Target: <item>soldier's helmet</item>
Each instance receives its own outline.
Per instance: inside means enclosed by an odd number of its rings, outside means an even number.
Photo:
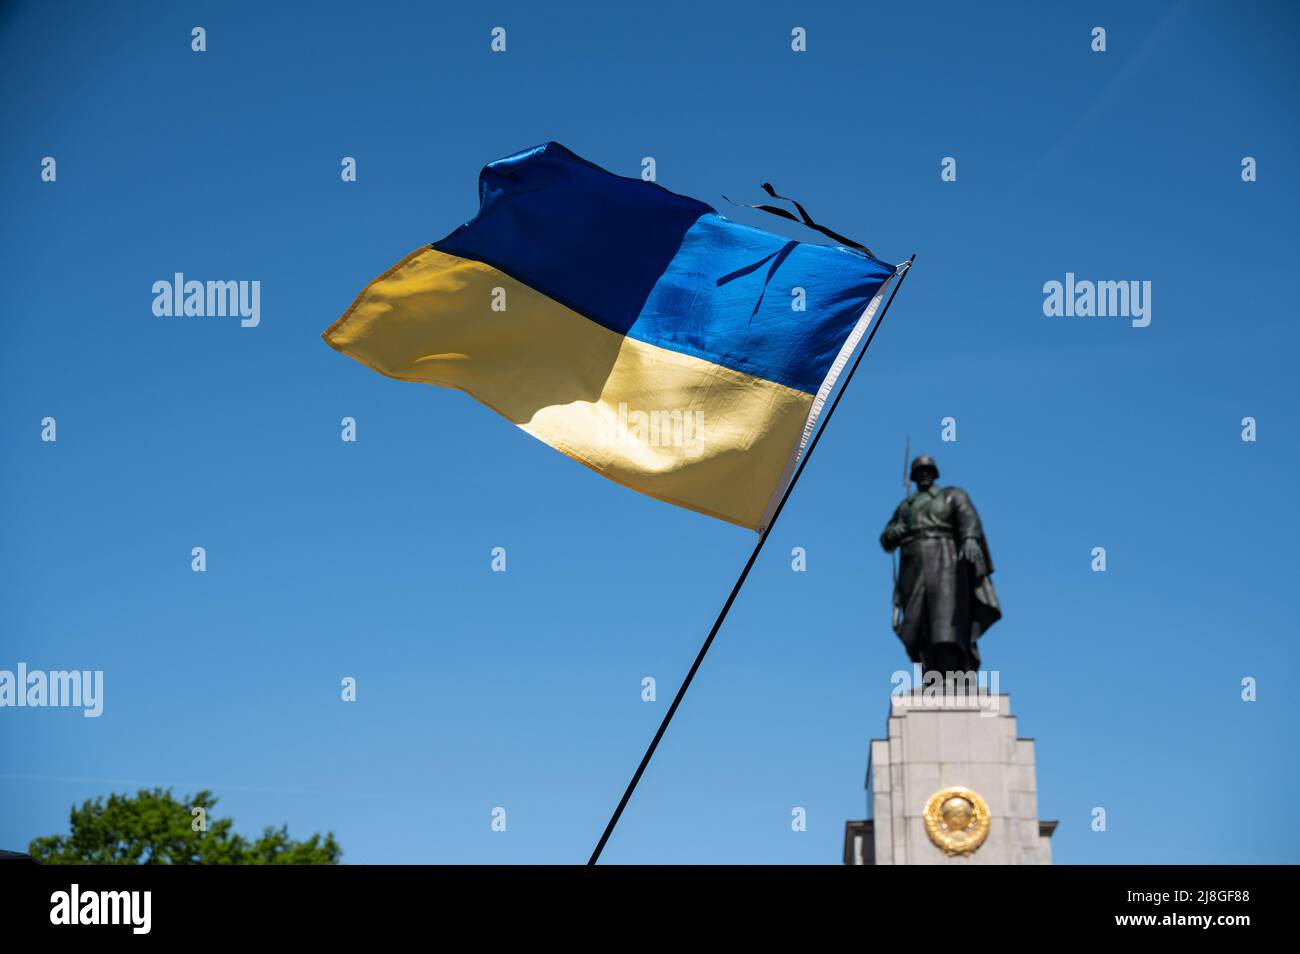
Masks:
[[[923,469],[928,469],[932,472],[935,479],[937,480],[939,476],[939,471],[934,459],[927,455],[922,455],[917,457],[912,461],[910,470],[909,479],[915,481],[919,471]]]

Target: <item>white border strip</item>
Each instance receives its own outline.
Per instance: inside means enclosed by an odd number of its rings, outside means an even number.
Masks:
[[[793,449],[756,530],[761,534],[766,531],[788,483],[808,443],[825,404],[846,364],[872,322],[880,302],[891,282],[898,278],[907,262],[895,266],[895,272],[884,281],[847,338],[818,391],[808,414],[800,441]]]

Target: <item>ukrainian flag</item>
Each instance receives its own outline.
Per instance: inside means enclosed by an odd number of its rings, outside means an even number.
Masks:
[[[870,322],[896,269],[858,250],[797,242],[729,221],[709,206],[639,179],[615,176],[551,141],[488,164],[479,175],[479,213],[445,239],[414,251],[368,285],[323,336],[332,347],[389,377],[462,390],[538,439],[632,490],[759,531],[768,524],[836,380]]]

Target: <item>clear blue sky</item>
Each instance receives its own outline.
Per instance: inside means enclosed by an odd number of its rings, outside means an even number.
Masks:
[[[153,783],[214,790],[243,832],[286,821],[294,834],[333,829],[351,862],[584,862],[755,539],[751,533],[629,492],[550,450],[459,393],[390,381],[333,352],[318,337],[370,278],[474,214],[476,172],[487,161],[549,139],[628,176],[653,155],[662,185],[719,205],[721,193],[757,202],[765,179],[889,261],[920,257],[605,854],[607,862],[839,862],[844,820],[864,817],[867,741],[883,733],[892,673],[906,661],[888,626],[890,563],[875,541],[899,497],[903,435],[971,494],[985,521],[1006,616],[982,645],[1038,751],[1041,817],[1058,819],[1058,862],[1298,862],[1300,834],[1276,809],[1296,785],[1296,428],[1297,12],[1288,4],[663,3],[644,5],[502,3],[483,10],[443,4],[7,4],[0,14],[0,155],[4,344],[0,351],[0,668],[104,669],[105,713],[0,709],[0,848],[64,829],[72,802]],[[151,284],[173,274],[262,282],[261,325],[153,316]],[[1152,323],[1044,317],[1042,284],[1065,277],[1152,281]],[[726,207],[724,215],[805,239],[771,216]],[[357,157],[359,182],[340,182],[341,157]],[[491,27],[507,28],[507,53],[489,52]],[[192,546],[207,547],[207,574],[190,572]],[[489,572],[494,546],[508,548],[508,573]],[[358,679],[359,702],[339,701],[342,677]],[[339,440],[341,417],[358,419],[357,443]],[[1090,572],[1092,547],[1107,547],[1108,572]],[[808,53],[790,51],[792,27],[808,29]],[[57,417],[57,444],[40,441],[42,417]],[[943,417],[958,419],[957,443],[939,442]],[[41,157],[57,158],[57,183],[40,181]],[[1242,156],[1258,158],[1258,182],[1241,181]],[[807,548],[808,572],[791,572],[791,547]],[[659,702],[640,701],[645,675],[658,678]],[[1258,442],[1240,440],[1242,417],[1258,418]],[[958,181],[940,182],[942,157],[958,159]],[[207,53],[189,50],[194,25],[207,28]],[[1106,53],[1090,51],[1091,28],[1108,29]],[[490,831],[492,807],[507,808],[508,831]],[[1108,831],[1090,831],[1092,807],[1107,809]],[[791,832],[792,807],[807,809],[808,831]],[[1246,676],[1258,679],[1258,702],[1240,701]]]

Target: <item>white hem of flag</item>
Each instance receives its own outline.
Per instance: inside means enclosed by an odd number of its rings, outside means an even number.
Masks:
[[[812,435],[825,403],[858,344],[874,319],[877,308],[886,290],[899,273],[897,268],[894,274],[885,280],[865,310],[845,342],[818,390],[811,407],[799,442],[793,449],[776,488],[765,510],[757,530],[760,534],[765,532]]]

